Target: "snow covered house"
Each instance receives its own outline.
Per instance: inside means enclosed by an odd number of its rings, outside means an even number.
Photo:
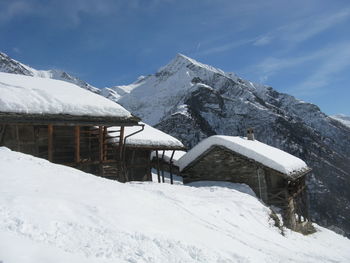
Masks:
[[[172,172],[172,167],[176,173],[176,167],[174,167],[172,161],[175,155],[176,157],[179,151],[185,150],[185,146],[177,139],[153,127],[141,122],[141,126],[127,127],[125,129],[124,145],[123,154],[126,176],[128,181],[142,181],[151,180],[151,171],[152,167],[157,169],[158,177],[158,181],[161,182],[161,176],[164,183],[164,170]],[[114,138],[112,136],[111,141],[118,142],[119,138],[118,137]],[[114,127],[108,129],[109,133],[113,135]],[[171,156],[168,159],[166,153]]]
[[[260,142],[254,139],[252,134],[248,134],[248,138],[228,136],[212,136],[204,140],[193,148],[178,161],[181,175],[185,184],[190,182],[206,180],[209,181],[226,181],[236,183],[244,183],[250,186],[257,196],[267,204],[281,208],[285,224],[292,229],[297,230],[308,220],[308,210],[305,181],[305,175],[312,170],[300,159],[281,150]]]
[[[0,73],[0,146],[5,146],[11,149],[47,159],[53,162],[71,166],[106,177],[111,176],[123,181],[121,170],[122,152],[125,127],[138,125],[139,119],[116,103],[98,95],[67,82],[56,80],[5,73]],[[110,137],[108,129],[111,125],[119,127],[118,132],[114,131],[113,136],[118,138],[120,143],[111,145],[106,138]]]

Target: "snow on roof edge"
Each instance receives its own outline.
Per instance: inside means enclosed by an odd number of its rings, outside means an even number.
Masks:
[[[64,114],[76,116],[120,117],[125,118],[133,118],[132,114],[120,105],[104,97],[91,92],[80,87],[72,83],[64,81],[45,78],[34,77],[0,72],[0,90],[1,94],[0,101],[0,112],[5,112],[24,114],[56,114],[54,115]]]
[[[151,149],[172,150],[170,149],[179,150],[187,148],[182,144],[182,142],[170,135],[143,122],[139,122],[139,124],[144,125],[144,130],[131,136],[126,139],[126,145],[130,147],[147,147]],[[130,127],[125,127],[125,137],[137,131],[141,130],[141,126],[134,126]],[[108,129],[111,131],[116,127],[112,127]]]

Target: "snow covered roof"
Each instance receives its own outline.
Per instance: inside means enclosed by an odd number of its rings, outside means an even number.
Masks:
[[[4,73],[0,73],[0,113],[6,113],[16,115],[20,114],[49,115],[65,115],[78,116],[101,117],[114,118],[126,120],[135,120],[136,118],[129,112],[121,106],[101,96],[81,88],[74,84],[63,81],[44,78],[34,77],[15,74]]]
[[[304,161],[288,153],[276,148],[255,140],[248,140],[248,138],[228,136],[212,136],[202,141],[181,158],[178,161],[180,171],[189,165],[210,148],[214,146],[221,146],[244,156],[286,175],[291,176],[297,173],[309,171],[309,169]]]
[[[144,130],[131,136],[126,139],[126,145],[136,147],[145,147],[156,150],[156,149],[167,150],[180,150],[185,149],[185,146],[177,139],[151,126],[141,122],[139,123],[144,125]],[[140,130],[142,126],[135,126],[131,127],[125,127],[125,137],[130,135]],[[110,132],[117,127],[112,127],[107,130]]]

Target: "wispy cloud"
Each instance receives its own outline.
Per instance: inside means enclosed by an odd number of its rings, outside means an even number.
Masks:
[[[273,39],[273,37],[268,35],[267,35],[260,37],[254,42],[253,43],[254,46],[262,46],[270,44]]]
[[[58,25],[67,25],[76,26],[80,24],[83,15],[94,16],[102,16],[106,17],[111,16],[117,16],[122,12],[126,12],[139,9],[144,11],[151,10],[164,3],[172,2],[174,0],[151,0],[147,1],[139,0],[130,0],[126,1],[122,0],[103,0],[99,1],[93,0],[59,0],[61,1],[51,0],[44,1],[38,0],[13,0],[9,1],[4,1],[0,2],[0,24],[7,23],[19,17],[24,17],[33,15],[51,20],[55,19]]]
[[[245,39],[241,40],[235,41],[234,40],[228,43],[210,48],[200,51],[198,53],[199,56],[211,55],[213,54],[220,53],[234,49],[245,45],[251,43],[255,41],[255,39]]]
[[[319,59],[328,57],[331,53],[332,49],[330,48],[326,48],[321,50],[320,50],[304,55],[300,56],[286,57],[270,57],[266,58],[261,62],[251,67],[248,71],[253,72],[258,72],[261,83],[267,81],[271,77],[276,74],[287,69],[295,67],[300,66],[308,62],[317,60]]]
[[[32,14],[34,11],[33,7],[30,5],[29,1],[25,1],[21,0],[19,1],[13,0],[15,1],[8,1],[1,3],[0,4],[0,23],[4,23],[9,21],[18,16]]]
[[[337,76],[350,68],[350,41],[345,41],[332,46],[323,48],[307,54],[298,56],[276,57],[269,57],[265,59],[260,63],[252,67],[247,70],[248,74],[251,75],[257,72],[258,81],[262,83],[266,83],[275,75],[277,75],[283,72],[285,74],[289,71],[294,73],[299,72],[301,68],[303,72],[309,72],[306,78],[300,80],[296,78],[295,83],[289,85],[289,92],[299,96],[311,95],[324,89],[328,88]]]
[[[328,87],[332,84],[339,74],[341,74],[350,69],[350,42],[342,43],[337,46],[333,50],[319,65],[313,72],[312,74],[308,76],[305,80],[300,83],[296,85],[295,91],[302,95],[308,95],[318,91],[323,88]]]
[[[280,41],[284,43],[288,46],[296,45],[300,43],[310,39],[315,36],[345,21],[350,18],[350,8],[342,10],[330,14],[316,15],[295,21],[291,22],[272,31],[258,38],[254,45],[265,45],[271,43],[273,38],[276,41]]]
[[[272,44],[281,44],[284,46],[280,50],[280,52],[287,51],[292,47],[310,39],[315,36],[345,21],[350,18],[350,8],[329,14],[316,15],[290,22],[286,24],[259,36],[236,41],[232,41],[203,50],[198,53],[200,55],[213,55],[213,54],[226,52],[242,46],[249,45],[260,47]]]

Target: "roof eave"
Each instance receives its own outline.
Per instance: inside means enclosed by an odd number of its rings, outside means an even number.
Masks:
[[[131,115],[131,117],[124,117],[102,116],[73,115],[67,114],[36,114],[20,113],[4,112],[0,112],[0,124],[23,124],[42,125],[46,125],[50,124],[55,125],[71,125],[73,126],[77,125],[86,126],[132,126],[137,125],[140,120],[138,117]]]
[[[153,145],[139,144],[127,143],[126,141],[126,147],[131,148],[136,148],[140,149],[141,148],[149,150],[186,150],[186,147],[184,146],[178,146],[160,145]]]

